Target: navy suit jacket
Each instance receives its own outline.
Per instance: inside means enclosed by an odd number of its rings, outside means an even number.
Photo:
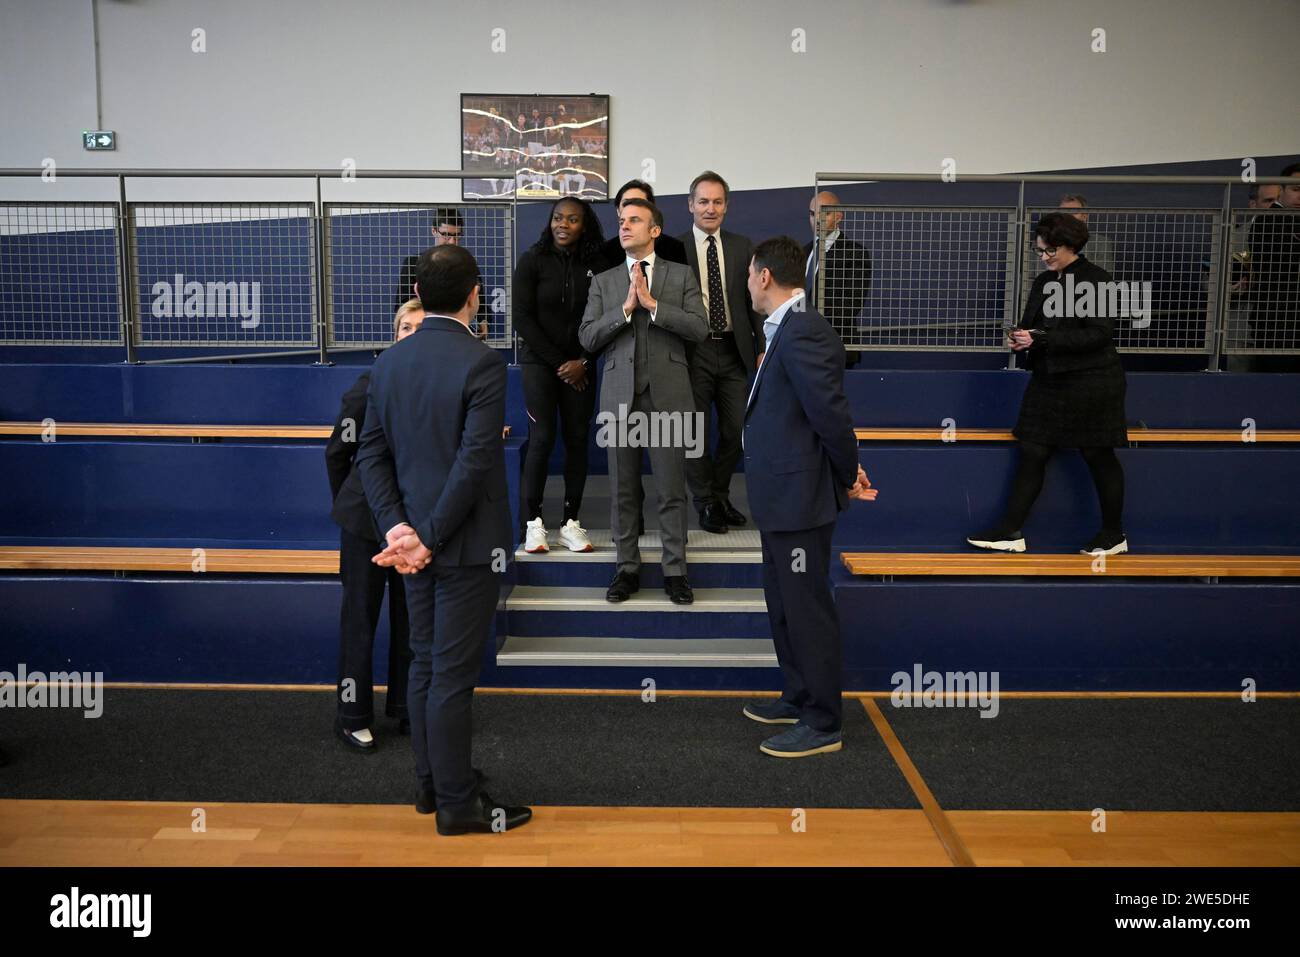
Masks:
[[[405,521],[434,553],[435,566],[483,565],[511,552],[512,537],[503,441],[507,373],[504,359],[455,320],[429,314],[418,331],[385,350],[374,363],[356,464],[380,534]]]
[[[372,512],[367,504],[359,473],[354,464],[366,410],[366,399],[369,388],[370,370],[366,370],[342,397],[340,411],[325,450],[325,455],[333,502],[331,516],[338,525],[352,535],[374,541],[382,540],[383,536],[376,534]]]
[[[849,404],[843,389],[844,351],[834,330],[811,306],[802,312],[791,308],[784,317],[760,367],[746,411],[744,434],[744,467],[749,503],[756,524],[761,531],[790,531],[812,529],[832,522],[849,503],[847,491],[857,480],[858,451]]]

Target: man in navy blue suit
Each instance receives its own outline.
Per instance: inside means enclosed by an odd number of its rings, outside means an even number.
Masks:
[[[386,350],[374,363],[356,465],[378,529],[386,532],[387,547],[373,560],[405,574],[412,658],[407,693],[417,777],[417,811],[435,814],[439,834],[502,831],[525,823],[532,815],[527,807],[501,807],[481,790],[471,763],[471,705],[512,540],[502,439],[507,381],[505,361],[469,330],[480,304],[478,267],[471,253],[456,245],[427,249],[418,263],[417,284],[425,314],[420,330]]]
[[[853,500],[872,501],[877,496],[859,462],[850,408],[844,392],[844,350],[831,326],[807,305],[804,290],[805,256],[798,242],[787,236],[760,242],[749,264],[748,287],[755,310],[767,316],[763,326],[767,346],[746,406],[744,430],[744,464],[749,501],[762,543],[764,590],[773,639],[785,686],[779,699],[746,705],[744,715],[760,723],[792,726],[762,742],[760,749],[771,756],[796,758],[841,750],[841,636],[829,579],[832,535],[838,514]]]

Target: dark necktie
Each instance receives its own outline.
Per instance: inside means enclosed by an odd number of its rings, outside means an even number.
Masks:
[[[815,237],[812,252],[810,255],[806,271],[805,286],[805,291],[808,301],[812,302],[814,298],[814,291],[815,279],[818,263],[818,255],[820,247],[820,240]]]
[[[637,303],[632,316],[634,339],[634,392],[639,393],[644,392],[648,386],[648,335],[649,313]],[[649,286],[648,261],[639,261],[636,267]]]
[[[708,305],[710,331],[717,333],[726,331],[726,318],[724,294],[715,236],[709,235],[706,240],[707,246],[707,276],[709,296]]]

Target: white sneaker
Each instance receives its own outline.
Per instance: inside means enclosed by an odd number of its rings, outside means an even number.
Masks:
[[[573,552],[593,552],[593,546],[585,530],[576,519],[570,519],[562,527],[559,534],[560,543],[564,545]]]
[[[547,531],[541,518],[539,517],[527,523],[524,550],[528,553],[544,553],[549,551],[547,540]]]

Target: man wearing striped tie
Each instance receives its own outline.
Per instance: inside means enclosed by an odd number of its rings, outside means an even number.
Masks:
[[[702,342],[688,344],[691,384],[697,410],[702,415],[706,429],[701,457],[687,460],[687,478],[702,530],[724,534],[730,526],[745,526],[747,519],[729,500],[731,478],[741,455],[741,433],[746,399],[763,342],[762,319],[752,308],[747,287],[748,264],[753,250],[750,239],[721,229],[729,201],[729,186],[719,174],[706,169],[691,183],[688,206],[694,221],[692,229],[680,237],[686,249],[688,263],[698,279],[709,323],[709,333]],[[712,448],[710,418],[715,407],[718,421],[716,448]]]

